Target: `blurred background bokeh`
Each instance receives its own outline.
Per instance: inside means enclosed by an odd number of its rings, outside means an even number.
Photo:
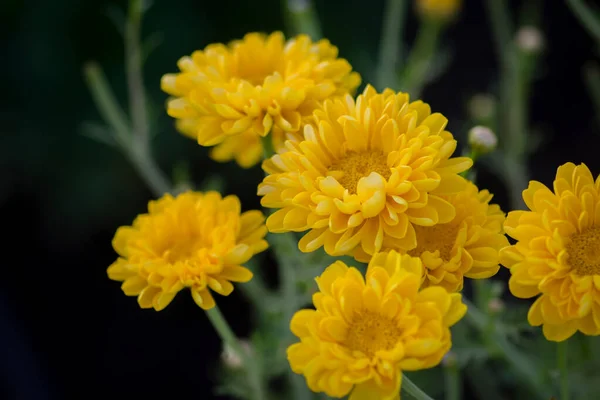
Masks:
[[[81,72],[85,62],[98,61],[125,108],[126,96],[122,32],[117,29],[128,4],[124,1],[94,0],[3,0],[0,4],[0,94],[0,226],[3,232],[0,283],[0,399],[129,398],[183,398],[210,399],[221,344],[205,316],[188,295],[177,296],[175,304],[163,311],[140,310],[134,299],[123,296],[118,283],[107,280],[106,268],[116,257],[110,242],[117,227],[131,222],[153,196],[122,154],[83,135],[87,123],[100,121]],[[249,31],[285,30],[280,0],[237,1],[233,0],[155,0],[144,17],[143,34],[152,50],[144,64],[144,77],[151,106],[154,156],[167,174],[187,166],[195,184],[218,172],[225,178],[224,192],[239,194],[246,209],[260,207],[255,188],[262,175],[259,167],[241,172],[234,163],[218,164],[208,159],[207,151],[176,132],[163,107],[167,96],[160,89],[160,76],[175,71],[178,58],[211,43],[239,38]],[[529,161],[532,178],[550,184],[557,166],[568,161],[585,162],[595,174],[600,173],[600,127],[582,80],[582,67],[595,57],[591,40],[561,0],[544,1],[541,25],[546,44],[531,92],[530,122],[544,140]],[[463,141],[469,128],[468,105],[473,95],[497,91],[498,65],[487,20],[480,0],[467,0],[457,21],[451,25],[442,38],[450,56],[447,70],[425,89],[421,98],[449,118],[449,130]],[[384,6],[384,0],[315,1],[323,32],[363,77],[363,82],[373,81]],[[248,333],[251,311],[237,290],[231,297],[219,299],[224,315],[239,315],[230,321],[241,337]],[[499,175],[483,167],[479,172],[479,186],[489,187],[505,210],[509,199]],[[406,41],[411,44],[418,24],[411,9],[407,24]],[[512,1],[515,10],[521,1]]]

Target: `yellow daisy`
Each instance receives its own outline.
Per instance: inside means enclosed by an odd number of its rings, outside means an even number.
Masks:
[[[190,288],[193,299],[202,309],[210,309],[216,304],[208,288],[227,297],[233,290],[232,282],[247,282],[253,277],[252,272],[240,265],[246,262],[255,254],[265,250],[268,246],[264,238],[266,231],[263,214],[259,211],[240,212],[240,202],[236,196],[221,197],[217,192],[187,192],[174,197],[168,194],[155,201],[150,201],[148,207],[149,213],[137,216],[132,226],[125,226],[118,229],[113,240],[113,247],[120,256],[107,270],[110,279],[123,282],[122,289],[127,296],[137,296],[140,307],[162,310],[170,303],[178,292],[186,287]]]
[[[299,242],[299,248],[304,252],[311,252],[322,246],[328,254],[335,256],[349,254],[361,261],[368,261],[372,255],[383,249],[411,250],[417,246],[415,226],[429,226],[452,221],[455,216],[454,206],[442,197],[465,190],[466,181],[458,174],[472,166],[472,160],[466,157],[450,158],[457,144],[451,133],[444,130],[448,120],[440,114],[432,114],[428,105],[420,101],[409,103],[408,95],[387,90],[380,95],[369,85],[355,102],[350,96],[333,101],[327,100],[321,110],[314,111],[315,124],[305,125],[303,142],[286,141],[286,151],[275,155],[263,163],[263,168],[268,174],[258,189],[262,205],[269,208],[279,208],[266,220],[270,232],[309,231]]]
[[[291,322],[291,330],[301,341],[290,346],[287,351],[289,363],[294,372],[305,376],[309,388],[315,392],[324,392],[329,396],[339,398],[350,394],[349,400],[377,400],[398,399],[403,371],[411,371],[435,367],[451,347],[451,334],[449,328],[465,314],[466,308],[459,293],[450,294],[441,287],[420,288],[422,266],[419,259],[391,252],[377,255],[370,261],[365,280],[358,270],[339,261],[331,265],[316,280],[320,291],[312,297],[316,310],[305,309],[296,313]]]
[[[507,234],[517,240],[516,244],[503,249],[501,253],[501,263],[510,269],[509,290],[518,298],[531,298],[539,295],[529,310],[528,319],[532,326],[543,325],[543,333],[548,340],[557,341],[566,340],[578,330],[587,335],[600,335],[600,177],[595,180],[590,171],[584,164],[576,166],[571,162],[558,167],[553,192],[540,182],[532,181],[523,193],[523,198],[530,211],[516,211],[510,212],[504,225]]]
[[[421,15],[429,18],[440,19],[448,19],[454,16],[459,10],[462,4],[462,0],[416,0],[416,4],[417,12]]]
[[[164,75],[161,81],[162,90],[175,97],[168,102],[168,114],[177,119],[177,128],[204,146],[217,146],[210,155],[219,162],[233,159],[244,168],[253,166],[261,160],[263,152],[260,138],[271,132],[275,148],[280,147],[285,139],[299,138],[299,131],[303,123],[310,119],[313,110],[327,98],[341,96],[354,91],[360,83],[360,77],[345,59],[337,58],[338,50],[325,39],[314,43],[305,35],[300,35],[286,42],[282,33],[276,32],[267,36],[259,33],[249,33],[241,40],[232,41],[229,45],[213,44],[178,61],[180,73]]]
[[[510,244],[503,232],[502,225],[505,219],[505,215],[496,204],[488,204],[493,196],[486,190],[479,191],[473,183],[469,182],[464,191],[453,195],[442,197],[455,207],[456,215],[453,220],[447,223],[430,226],[415,226],[417,247],[408,252],[411,256],[420,257],[424,266],[424,286],[439,285],[452,292],[462,290],[464,277],[475,279],[489,278],[497,273],[499,269],[499,250]]]

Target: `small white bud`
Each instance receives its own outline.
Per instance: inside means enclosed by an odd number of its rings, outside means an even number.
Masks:
[[[494,298],[489,301],[488,305],[488,309],[490,313],[495,314],[502,312],[505,308],[504,303],[501,299],[497,298]]]
[[[288,0],[288,6],[289,10],[293,13],[302,13],[308,10],[310,6],[310,0]]]
[[[475,94],[470,100],[468,106],[468,110],[472,118],[478,120],[483,120],[491,118],[494,115],[496,107],[496,102],[495,98],[491,95],[487,94]]]
[[[524,52],[529,53],[539,53],[543,49],[544,45],[544,38],[540,30],[535,27],[529,26],[524,26],[519,29],[516,35],[516,42],[519,49]]]
[[[487,153],[492,151],[496,148],[497,144],[497,138],[493,131],[489,128],[484,126],[475,126],[469,131],[468,138],[469,144],[473,150],[482,153]]]
[[[458,360],[457,361],[457,357],[455,353],[451,351],[449,351],[449,352],[445,354],[441,362],[442,366],[447,367],[452,367],[456,365]]]
[[[243,357],[239,354],[232,348],[226,344],[225,345],[221,355],[221,359],[226,366],[232,369],[240,369],[243,365]],[[249,354],[251,353],[251,346],[249,342],[245,340],[240,340],[240,344],[242,348],[242,350]]]

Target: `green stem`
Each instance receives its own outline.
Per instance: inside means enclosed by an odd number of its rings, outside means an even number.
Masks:
[[[575,16],[579,19],[581,23],[588,32],[598,43],[600,46],[600,18],[597,17],[597,12],[595,13],[593,9],[585,4],[582,0],[566,0],[567,4]]]
[[[152,157],[148,147],[130,147],[128,154],[131,161],[134,167],[150,189],[155,197],[160,197],[166,193],[172,193],[173,189],[168,179]]]
[[[435,54],[440,33],[444,24],[439,21],[431,19],[424,19],[418,32],[415,44],[411,51],[407,60],[406,67],[402,81],[403,89],[409,93],[412,98],[418,98],[425,84],[430,68],[431,62]]]
[[[567,359],[568,351],[567,340],[557,343],[557,360],[558,368],[560,372],[560,400],[569,400],[569,393],[568,366]]]
[[[266,395],[263,388],[261,380],[261,368],[249,354],[242,347],[239,341],[224,318],[217,305],[211,309],[206,311],[206,313],[213,326],[219,335],[223,343],[231,348],[243,361],[243,365],[246,371],[252,392],[251,398],[255,400],[264,400]]]
[[[445,383],[445,392],[447,396],[446,399],[449,400],[461,400],[462,397],[460,369],[457,362],[453,360],[447,363],[444,367]]]
[[[496,326],[491,331],[491,339],[493,343],[493,347],[489,348],[489,343],[485,343],[490,353],[494,354],[498,353],[517,372],[523,384],[528,386],[533,394],[541,399],[548,398],[547,394],[548,390],[541,382],[536,372],[541,370],[509,342],[500,327]],[[467,305],[468,309],[466,317],[467,321],[483,335],[490,334],[489,326],[490,327],[488,315],[479,310],[478,307],[463,296],[463,302]]]
[[[284,319],[288,325],[299,307],[299,302],[296,285],[297,275],[295,270],[296,266],[294,254],[297,252],[297,241],[292,232],[278,234],[273,234],[269,237],[277,259],[281,283],[282,301],[284,309]],[[312,398],[311,393],[301,376],[296,374],[290,369],[288,369],[288,379],[293,392],[293,398],[297,400],[307,400]],[[290,329],[286,327],[286,334],[284,341],[286,346],[293,341],[293,335]]]
[[[382,90],[387,87],[397,89],[398,85],[397,69],[401,62],[402,48],[403,43],[402,36],[405,19],[406,0],[387,0],[384,12],[384,16],[380,42],[379,47],[379,56],[376,82],[379,89]]]
[[[273,144],[272,136],[270,132],[269,134],[263,137],[261,137],[261,141],[263,146],[263,159],[266,160],[270,158],[275,154],[275,150]]]
[[[424,392],[416,385],[403,373],[401,388],[407,393],[417,400],[434,400]]]
[[[142,0],[130,0],[129,5],[129,17],[125,29],[125,58],[129,96],[129,104],[134,134],[139,142],[143,144],[148,143],[149,134],[149,130],[146,106],[145,90],[142,75],[142,53],[140,45],[140,31],[143,12]]]
[[[126,115],[123,110],[119,105],[101,69],[97,63],[93,62],[89,62],[84,66],[83,70],[87,85],[91,93],[95,104],[106,124],[110,126],[115,139],[122,148],[127,148],[131,143],[129,122]]]
[[[596,115],[599,125],[600,123],[600,68],[595,64],[591,64],[584,67],[584,76],[586,84],[588,90],[593,103],[595,107]]]
[[[498,58],[502,63],[509,55],[512,39],[512,34],[513,30],[505,0],[485,0],[486,7],[493,33]]]
[[[157,164],[151,154],[149,129],[145,90],[143,82],[142,67],[142,52],[140,44],[140,34],[143,11],[143,0],[129,0],[129,17],[125,29],[125,58],[129,96],[129,103],[132,122],[133,143],[128,147],[127,152],[136,169],[157,197],[173,190],[169,181]]]
[[[93,98],[94,102],[105,122],[112,130],[114,137],[120,148],[129,159],[133,166],[152,191],[154,195],[158,197],[171,190],[171,185],[166,177],[156,164],[149,152],[148,145],[136,146],[133,141],[131,130],[125,114],[119,105],[102,72],[101,68],[95,63],[89,63],[84,68],[84,73],[86,81]]]
[[[318,40],[323,37],[322,32],[314,6],[311,0],[282,0],[282,5],[285,12],[285,19],[291,27],[291,33],[294,35],[303,34],[307,34],[314,40]]]

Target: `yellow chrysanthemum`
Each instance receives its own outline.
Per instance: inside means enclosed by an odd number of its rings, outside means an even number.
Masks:
[[[449,327],[458,321],[466,313],[466,306],[462,303],[460,293],[450,294],[442,287],[431,287],[420,290],[422,267],[420,259],[391,252],[377,255],[370,261],[365,280],[357,269],[350,267],[339,261],[329,266],[321,276],[316,279],[320,291],[312,297],[316,310],[305,309],[296,313],[291,322],[291,330],[301,341],[290,346],[287,351],[289,363],[294,372],[305,376],[309,388],[315,392],[323,392],[332,397],[342,397],[350,393],[349,400],[379,400],[398,399],[403,371],[411,371],[435,367],[451,347],[451,335]]]
[[[200,145],[207,146],[220,145],[213,150],[211,156],[218,161],[236,160],[241,167],[251,167],[261,160],[263,152],[260,137],[265,136],[271,132],[275,149],[279,148],[285,139],[296,137],[303,123],[310,119],[313,110],[327,98],[341,96],[354,91],[360,83],[360,77],[345,59],[337,58],[338,50],[325,39],[314,43],[305,35],[301,35],[286,42],[282,33],[276,32],[268,36],[257,33],[247,34],[243,40],[232,41],[229,45],[213,44],[179,60],[178,65],[181,73],[164,75],[161,82],[162,89],[174,97],[168,104],[168,114],[178,119],[177,126],[180,131],[197,140]]]
[[[299,248],[305,252],[311,252],[322,246],[328,254],[336,256],[350,254],[360,261],[368,261],[372,255],[383,249],[409,251],[417,246],[415,226],[429,226],[452,221],[455,216],[454,206],[440,196],[461,192],[466,186],[466,181],[458,174],[473,165],[470,157],[450,158],[457,144],[451,133],[444,130],[448,120],[440,114],[432,114],[428,105],[420,101],[409,103],[408,95],[387,90],[380,95],[369,85],[355,102],[351,97],[325,102],[324,108],[314,112],[316,128],[312,124],[305,126],[303,142],[286,141],[287,151],[275,155],[263,163],[263,169],[268,173],[258,191],[263,207],[280,208],[267,219],[267,227],[271,232],[310,231],[299,241]]]
[[[459,10],[462,4],[462,0],[416,0],[416,4],[417,12],[421,15],[429,18],[440,19],[448,19],[454,16]]]
[[[553,341],[564,341],[578,330],[587,335],[600,335],[600,177],[595,180],[587,167],[583,164],[576,166],[571,162],[558,167],[553,192],[540,182],[532,181],[523,193],[523,198],[530,211],[514,211],[509,213],[504,226],[507,234],[517,240],[516,244],[501,250],[501,264],[510,268],[511,276],[508,286],[512,294],[520,298],[530,298],[540,295],[530,308],[528,316],[529,323],[534,326],[543,325],[543,331],[546,338]]]
[[[150,201],[148,207],[149,213],[137,216],[132,226],[125,226],[118,229],[113,240],[113,247],[120,257],[107,270],[110,280],[123,281],[122,290],[127,296],[137,296],[139,305],[143,308],[153,308],[157,311],[164,309],[181,289],[189,287],[194,300],[202,309],[210,309],[216,304],[208,288],[227,297],[233,290],[232,282],[247,282],[253,277],[252,273],[241,265],[249,260],[253,255],[266,249],[264,217],[260,211],[251,211],[240,213],[240,202],[236,196],[221,197],[218,192],[186,192],[174,198],[168,194],[155,201]]]
[[[464,277],[475,279],[489,278],[497,273],[499,269],[499,250],[510,244],[503,232],[502,226],[505,216],[497,204],[488,204],[493,196],[486,190],[479,191],[473,183],[469,182],[464,191],[453,195],[442,197],[455,207],[456,215],[452,221],[428,227],[424,226],[415,226],[417,247],[408,252],[411,256],[420,257],[424,266],[424,286],[436,285],[441,286],[452,292],[462,290]]]

